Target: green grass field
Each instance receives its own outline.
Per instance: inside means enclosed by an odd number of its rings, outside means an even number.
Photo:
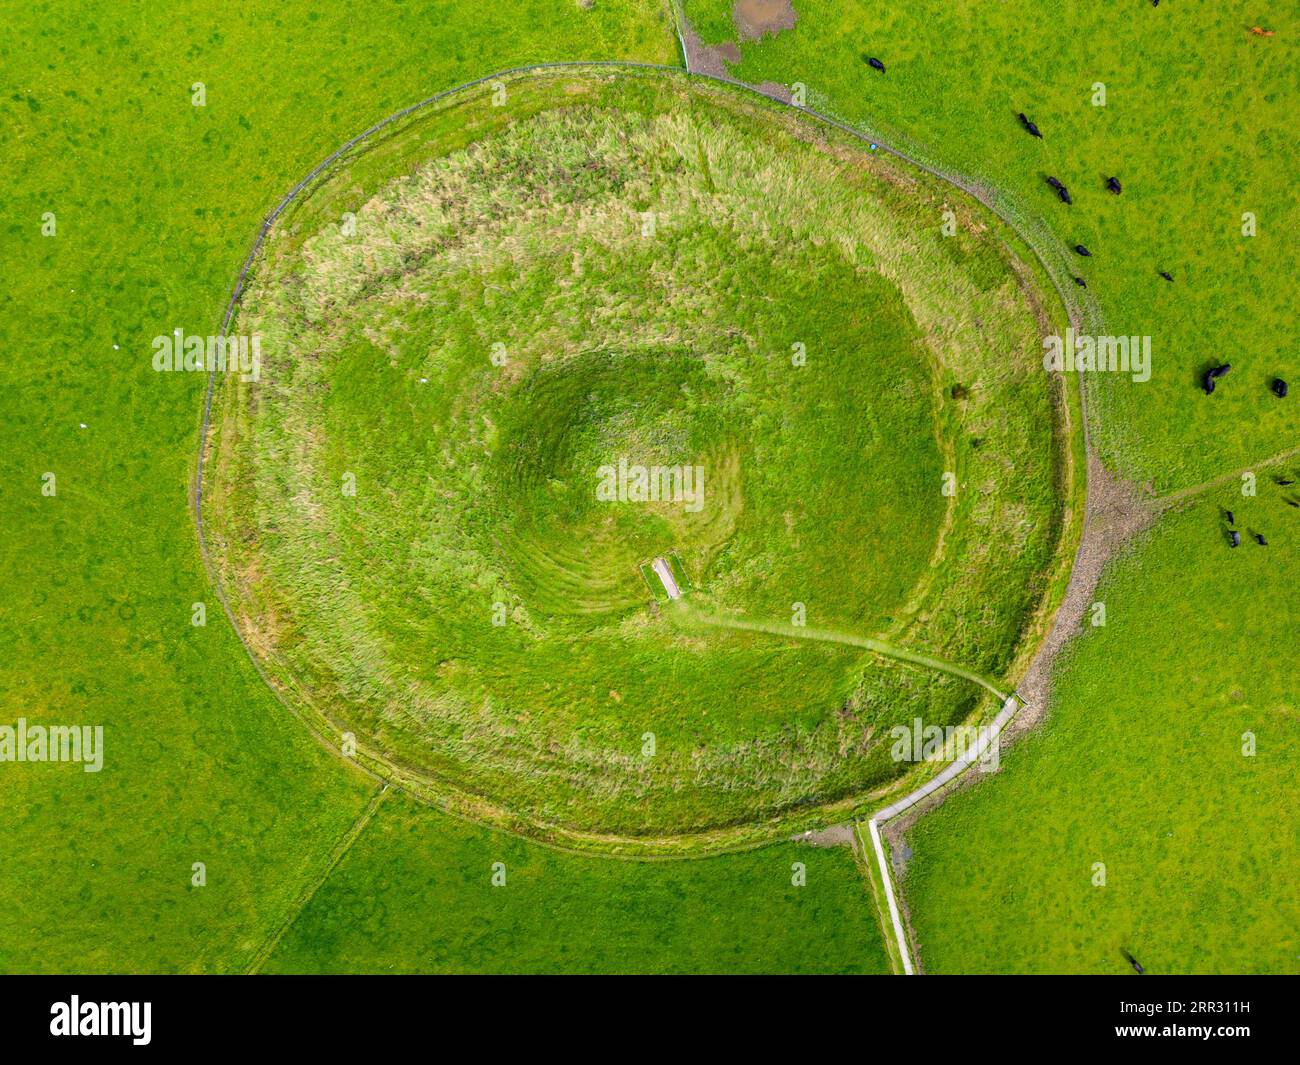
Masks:
[[[1061,659],[1047,721],[1002,755],[1002,771],[952,796],[910,829],[903,892],[922,968],[933,973],[1128,972],[1125,950],[1153,973],[1300,972],[1295,771],[1300,735],[1293,683],[1300,511],[1261,466],[1259,498],[1242,498],[1232,473],[1297,446],[1294,253],[1299,20],[1295,11],[1180,3],[795,0],[796,27],[739,45],[738,79],[806,87],[808,102],[976,189],[1014,228],[945,182],[751,94],[671,73],[568,72],[469,90],[397,124],[323,175],[274,229],[237,322],[267,336],[262,386],[218,389],[206,487],[213,557],[240,620],[231,627],[200,554],[191,507],[206,375],[152,370],[155,337],[214,333],[258,228],[281,197],[334,149],[393,111],[483,75],[550,60],[682,63],[668,0],[525,0],[512,4],[176,4],[166,12],[59,1],[7,12],[0,98],[0,342],[0,723],[103,726],[103,771],[0,760],[0,972],[889,972],[875,895],[849,849],[797,845],[790,834],[862,814],[912,785],[888,755],[891,723],[973,721],[993,705],[975,684],[916,661],[942,661],[1001,685],[1020,676],[1063,590],[1081,509],[1079,395],[1041,372],[1039,334],[1065,325],[1045,271],[1078,270],[1093,327],[1153,338],[1153,379],[1101,374],[1089,382],[1092,441],[1110,468],[1157,495],[1229,478],[1167,514],[1108,567],[1097,595],[1108,611]],[[593,468],[619,457],[706,467],[705,508],[603,508],[589,496]],[[737,41],[732,0],[682,0],[705,44]],[[668,604],[647,563],[666,553],[689,593]],[[1217,360],[1234,367],[1213,398],[1199,392],[1198,373]],[[794,601],[807,605],[807,640],[786,632]],[[360,736],[359,767],[338,752],[344,729]],[[1225,546],[1223,508],[1234,510],[1244,543]],[[912,662],[864,650],[863,639],[909,651]],[[1267,393],[1274,375],[1293,378],[1287,402]],[[1070,185],[1074,207],[1058,202],[1046,176]],[[1018,129],[1022,109],[1044,129],[1039,141]]]
[[[496,832],[466,825],[400,799],[388,799],[366,832],[304,909],[260,971],[266,972],[719,973],[886,973],[881,934],[849,848],[782,844],[743,854],[679,862],[642,863],[565,855]],[[503,866],[504,883],[494,887],[493,880],[496,864]],[[796,862],[802,865],[803,886],[794,886]]]
[[[1300,753],[1300,710],[1294,686],[1295,634],[1300,612],[1293,594],[1275,595],[1259,606],[1261,588],[1293,589],[1300,578],[1300,521],[1281,502],[1282,489],[1261,484],[1258,498],[1246,500],[1229,488],[1167,517],[1113,567],[1097,595],[1106,605],[1106,623],[1080,638],[1058,682],[1054,709],[1044,728],[1004,754],[1002,771],[923,818],[909,836],[913,854],[904,882],[922,955],[932,972],[1127,972],[1121,949],[1130,950],[1150,973],[1300,972],[1300,905],[1290,883],[1300,855],[1300,830],[1295,817],[1295,769]],[[1248,540],[1232,552],[1222,546],[1222,507],[1231,508],[1240,528],[1262,530],[1270,544],[1264,549]],[[1092,886],[1095,862],[1106,863],[1106,886]],[[1255,755],[1243,755],[1248,732],[1254,736]]]

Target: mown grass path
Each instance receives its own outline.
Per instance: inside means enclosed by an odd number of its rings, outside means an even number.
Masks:
[[[1008,696],[994,680],[946,660],[906,649],[879,639],[829,630],[804,627],[785,623],[707,614],[682,606],[688,619],[707,625],[741,631],[759,632],[792,639],[834,643],[860,648],[891,658],[947,673],[978,685],[1005,702]]]

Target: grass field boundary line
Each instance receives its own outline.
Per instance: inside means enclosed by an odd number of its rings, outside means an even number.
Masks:
[[[904,975],[915,975],[914,969],[903,928],[898,904],[879,832],[877,819],[873,818],[867,822],[872,847],[876,857],[884,894],[886,898],[889,916]]]
[[[1023,705],[1015,693],[1007,696],[1002,709],[987,730],[981,733],[973,748],[954,761],[941,772],[913,791],[880,810],[867,821],[887,899],[890,918],[905,974],[911,975],[915,973],[907,936],[904,930],[898,902],[888,867],[888,861],[880,834],[879,827],[924,799],[932,795],[967,771],[999,737],[1002,731]]]
[[[1195,485],[1173,491],[1154,500],[1156,508],[1162,511],[1192,500],[1207,492],[1230,483],[1245,474],[1260,469],[1267,469],[1280,464],[1300,454],[1300,447],[1293,447],[1256,462]]]
[[[363,832],[378,811],[389,791],[389,784],[384,782],[357,818],[335,845],[320,876],[306,886],[299,894],[289,912],[273,933],[256,953],[246,970],[247,975],[255,975],[270,957],[285,934],[329,877]]]
[[[687,49],[682,27],[687,23],[685,13],[681,10],[679,0],[667,0],[670,18],[673,28],[678,40],[682,58],[682,67],[689,75],[690,69],[689,54]]]
[[[855,820],[848,825],[851,835],[850,845],[859,874],[866,883],[891,972],[895,975],[906,975],[901,957],[898,952],[897,937],[891,934],[891,921],[879,871],[874,862],[874,848],[868,841],[868,835],[864,833],[864,820]]]
[[[791,104],[737,79],[698,72],[678,66],[627,60],[572,60],[523,65],[499,70],[448,88],[390,114],[348,140],[318,163],[279,200],[260,226],[233,285],[218,332],[224,338],[242,298],[247,279],[274,224],[309,186],[354,148],[391,125],[419,111],[468,90],[500,80],[544,72],[620,70],[666,75],[716,83],[791,109],[836,128],[934,176],[976,199],[1025,241],[1056,290],[1069,317],[1074,318],[1080,312],[1047,263],[1045,255],[1016,223],[972,188],[949,175],[883,143],[851,125],[807,107]],[[211,586],[235,634],[262,681],[277,699],[328,752],[339,758],[339,746],[314,722],[292,704],[273,682],[239,626],[209,548],[203,514],[204,479],[212,426],[212,408],[218,377],[216,369],[210,369],[201,414],[194,480],[190,497],[200,557]],[[675,860],[696,854],[619,854],[587,850],[476,817],[430,799],[356,759],[345,759],[377,783],[390,784],[413,798],[468,823],[483,824],[558,851],[639,860]],[[747,851],[778,842],[778,837],[707,848],[703,853],[717,854]],[[1086,395],[1081,386],[1082,426],[1086,444],[1089,434]],[[988,681],[972,675],[967,678],[996,692]]]

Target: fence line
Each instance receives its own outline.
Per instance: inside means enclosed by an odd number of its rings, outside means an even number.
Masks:
[[[914,975],[914,970],[907,937],[903,928],[900,912],[888,868],[888,862],[878,827],[939,790],[970,768],[999,737],[1004,728],[1023,705],[1014,693],[1006,700],[1002,709],[987,730],[982,733],[974,747],[924,784],[878,812],[869,819],[868,826],[887,900],[889,915],[906,975]]]

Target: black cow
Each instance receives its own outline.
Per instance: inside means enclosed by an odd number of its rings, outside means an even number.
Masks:
[[[1288,393],[1288,385],[1286,381],[1280,378],[1275,378],[1271,385],[1271,389],[1275,396],[1279,398],[1285,398]]]
[[[882,73],[886,72],[886,68],[882,61],[874,57],[868,57],[867,61],[870,67]]]
[[[1105,186],[1111,193],[1119,195],[1122,191],[1122,187],[1118,179],[1112,176],[1108,178]]]
[[[1140,974],[1144,974],[1144,970],[1142,966],[1134,956],[1126,950],[1121,950],[1124,957],[1129,963],[1136,973]]]
[[[1066,186],[1053,176],[1048,176],[1046,179],[1047,184],[1056,190],[1061,200],[1067,204],[1072,204],[1072,200]]]
[[[1018,113],[1018,118],[1025,130],[1035,137],[1041,139],[1043,136],[1035,123],[1028,119],[1024,112]]]
[[[1160,276],[1167,281],[1172,283],[1174,280],[1171,274],[1166,271],[1163,270],[1159,271],[1159,276]]]
[[[1259,546],[1268,546],[1268,542],[1263,534],[1259,533],[1254,533],[1254,538]]]
[[[1230,547],[1235,548],[1240,545],[1240,534],[1235,530],[1229,530],[1228,533],[1229,543]]]
[[[1235,518],[1233,512],[1228,509],[1225,513],[1227,521],[1229,525],[1235,525]]]
[[[1083,257],[1092,257],[1092,253],[1083,244],[1076,244],[1073,250],[1079,255]]]
[[[1287,487],[1292,485],[1295,483],[1294,479],[1282,477],[1275,478],[1275,483],[1283,487]]]
[[[1204,375],[1203,380],[1203,387],[1206,394],[1208,395],[1213,393],[1215,389],[1215,384],[1217,380],[1229,372],[1231,368],[1230,364],[1225,363],[1207,370]]]
[[[1284,500],[1287,505],[1296,508],[1300,508],[1300,500],[1290,499],[1289,498]]]
[[[1086,281],[1082,277],[1078,276],[1074,276],[1073,279],[1074,282],[1077,286],[1086,288],[1087,286]]]

